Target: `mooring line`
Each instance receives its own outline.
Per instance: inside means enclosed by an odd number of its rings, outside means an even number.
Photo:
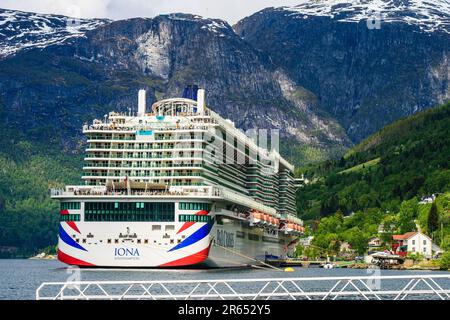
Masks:
[[[258,262],[274,270],[284,272],[281,268],[278,268],[274,266],[260,260],[255,258],[250,257],[244,254],[236,252],[230,249],[217,244],[218,243],[214,242],[214,245],[227,251],[237,255],[253,261]],[[254,266],[252,265],[251,265],[252,267]]]

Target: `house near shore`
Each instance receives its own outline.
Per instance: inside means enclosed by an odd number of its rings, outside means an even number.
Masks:
[[[298,245],[300,245],[304,247],[305,247],[305,248],[310,246],[314,237],[313,236],[309,236],[307,237],[298,239]]]
[[[424,234],[420,232],[410,232],[400,235],[393,235],[392,251],[396,254],[403,256],[405,256],[409,253],[414,254],[419,254],[423,255],[426,259],[431,259],[433,253],[432,249],[433,245],[431,238]]]
[[[340,252],[343,253],[352,253],[355,251],[352,248],[351,244],[348,244],[350,243],[343,241],[340,245]]]
[[[382,242],[380,238],[378,237],[373,237],[369,239],[368,243],[369,251],[380,248],[382,244]]]

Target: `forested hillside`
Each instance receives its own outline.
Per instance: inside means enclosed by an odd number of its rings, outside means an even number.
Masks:
[[[300,169],[312,183],[300,190],[297,195],[299,212],[304,219],[312,219],[332,214],[339,210],[345,214],[374,207],[388,210],[398,208],[401,202],[415,197],[450,190],[450,104],[438,108],[429,110],[399,121],[386,127],[349,151],[346,155],[339,160],[330,160],[319,165],[305,169]]]
[[[10,132],[7,128],[0,127],[0,135],[2,139],[0,146],[0,166],[1,170],[0,179],[0,257],[9,257],[28,256],[47,246],[57,244],[58,216],[58,203],[50,199],[48,190],[52,187],[61,186],[65,183],[79,183],[82,156],[65,154],[57,146],[53,149],[46,144],[35,142],[31,143],[19,134]]]
[[[417,230],[418,226],[432,237],[436,243],[446,247],[450,245],[450,162],[450,103],[441,107],[423,112],[391,124],[358,145],[339,160],[326,162],[320,165],[300,170],[311,182],[297,192],[297,205],[300,216],[308,222],[321,219],[320,224],[311,223],[315,231],[315,243],[318,247],[335,248],[341,241],[347,241],[362,252],[366,249],[369,237],[377,235],[380,227],[385,226],[386,241],[394,233],[400,233]],[[437,193],[437,208],[438,216],[432,222],[429,217],[432,205],[419,205],[420,198]]]

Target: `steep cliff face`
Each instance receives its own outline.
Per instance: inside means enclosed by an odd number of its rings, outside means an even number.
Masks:
[[[281,67],[296,84],[305,88],[318,97],[319,103],[341,123],[354,141],[359,141],[388,123],[421,110],[441,104],[450,99],[450,5],[445,1],[395,0],[353,1],[334,0],[305,2],[295,7],[269,8],[244,19],[235,26],[235,31],[253,46],[269,54],[275,64]]]
[[[5,76],[0,76],[0,87],[4,93],[2,97],[7,115],[4,120],[9,126],[20,127],[21,131],[32,138],[45,127],[45,138],[62,141],[70,149],[79,144],[81,123],[95,117],[100,118],[109,110],[137,110],[137,89],[142,88],[149,90],[149,104],[160,98],[180,96],[186,84],[195,83],[207,89],[207,104],[223,116],[232,120],[242,129],[259,128],[280,128],[283,137],[301,144],[305,143],[324,151],[329,147],[333,150],[346,148],[350,143],[343,129],[320,109],[315,95],[294,83],[284,71],[278,68],[262,53],[257,51],[239,37],[226,22],[189,15],[175,14],[156,17],[152,19],[133,19],[108,23],[85,33],[83,37],[74,37],[61,44],[17,53],[0,61],[0,69]]]

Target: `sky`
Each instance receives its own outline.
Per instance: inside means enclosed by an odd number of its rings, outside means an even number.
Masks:
[[[82,18],[107,18],[115,20],[137,17],[152,17],[161,14],[180,12],[197,14],[209,18],[219,18],[227,21],[232,25],[241,19],[267,7],[275,7],[295,5],[306,0],[0,0],[0,8],[42,13],[55,14],[59,14]]]

